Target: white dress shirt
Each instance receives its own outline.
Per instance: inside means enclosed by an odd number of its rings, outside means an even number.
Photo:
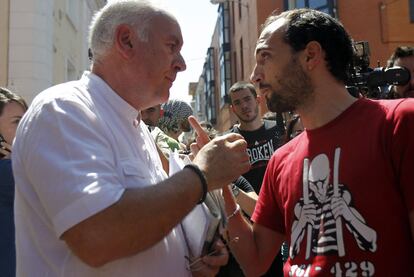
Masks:
[[[186,269],[186,259],[187,251],[180,225],[173,229],[168,236],[149,249],[133,256],[111,262],[99,268],[89,267],[75,256],[60,237],[68,229],[117,202],[127,188],[150,186],[156,184],[167,177],[163,169],[154,143],[145,124],[137,120],[139,112],[121,98],[99,77],[86,71],[80,80],[55,86],[44,91],[36,97],[19,126],[13,150],[13,165],[16,187],[15,212],[17,258],[17,276],[181,276],[192,276]]]

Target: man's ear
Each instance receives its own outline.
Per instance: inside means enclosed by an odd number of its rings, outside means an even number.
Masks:
[[[125,24],[121,24],[116,28],[115,33],[115,44],[116,48],[121,55],[125,58],[127,58],[131,57],[134,53],[134,48],[133,41],[135,34],[131,27],[130,26]]]
[[[312,70],[320,64],[323,58],[323,51],[321,45],[316,41],[310,41],[306,46],[304,50],[305,59],[306,67],[309,71]]]
[[[263,99],[261,95],[257,95],[256,98],[257,103],[260,104],[261,103]]]

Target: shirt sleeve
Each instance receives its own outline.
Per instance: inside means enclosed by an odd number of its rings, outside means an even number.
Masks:
[[[278,191],[277,180],[276,164],[277,164],[275,155],[274,154],[269,162],[265,173],[262,186],[259,194],[259,198],[256,204],[252,219],[255,223],[259,224],[280,233],[285,233],[284,221],[285,222],[283,214],[278,205],[277,200],[279,196]]]
[[[97,115],[86,104],[77,102],[70,99],[51,100],[38,108],[40,112],[32,112],[31,117],[18,129],[25,132],[21,144],[17,141],[18,158],[24,167],[24,172],[34,191],[45,212],[51,220],[57,236],[60,237],[66,230],[118,201],[124,191],[121,178],[117,172],[112,147],[107,138],[108,134]],[[26,198],[34,197],[29,189],[21,188]]]
[[[414,99],[404,99],[396,108],[394,112],[392,128],[392,153],[393,165],[397,175],[401,192],[406,206],[409,211],[414,211]]]
[[[254,190],[253,188],[247,179],[242,176],[240,176],[234,183],[236,186],[242,190],[247,193],[252,192],[254,192]]]

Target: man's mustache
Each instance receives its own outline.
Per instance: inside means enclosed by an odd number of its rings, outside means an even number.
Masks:
[[[264,84],[260,83],[259,85],[259,89],[268,89],[272,87],[268,84]]]

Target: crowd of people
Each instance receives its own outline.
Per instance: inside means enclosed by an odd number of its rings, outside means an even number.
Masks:
[[[238,81],[229,90],[230,109],[238,120],[227,133],[219,134],[209,122],[198,123],[189,104],[179,100],[169,100],[169,90],[177,74],[187,67],[180,53],[183,41],[179,24],[171,13],[143,0],[110,1],[96,13],[91,23],[89,37],[91,66],[79,80],[53,86],[40,93],[29,106],[21,97],[5,88],[0,89],[0,276],[348,276],[414,276],[410,263],[414,258],[414,147],[411,142],[414,138],[414,80],[414,47],[398,46],[388,61],[388,67],[402,66],[412,73],[408,84],[391,87],[392,100],[376,100],[352,96],[345,87],[353,56],[352,39],[339,21],[324,13],[309,9],[296,9],[269,16],[263,26],[254,51],[256,62],[250,82]],[[221,190],[223,203],[223,225],[209,251],[201,256],[192,255],[183,221],[194,208],[204,204],[209,191]],[[169,159],[174,150],[191,161],[181,170],[169,177]],[[271,116],[261,115],[259,108],[261,101],[266,101]]]

